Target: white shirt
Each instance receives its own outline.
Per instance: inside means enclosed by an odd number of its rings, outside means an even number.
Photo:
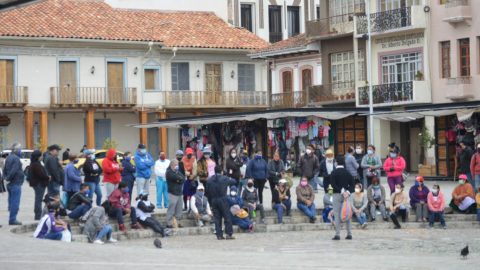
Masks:
[[[170,165],[170,160],[166,159],[163,161],[159,159],[155,163],[155,172],[156,176],[158,176],[164,178],[166,177],[166,171]]]
[[[325,161],[328,175],[330,175],[333,170],[333,160],[332,162],[328,162],[328,160]]]
[[[192,211],[196,214],[198,213],[198,209],[196,207],[196,197],[194,196],[193,195],[190,199],[190,207]],[[211,212],[210,207],[207,199],[206,211],[208,215],[211,215]]]

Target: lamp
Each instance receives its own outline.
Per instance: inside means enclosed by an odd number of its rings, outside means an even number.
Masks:
[[[135,67],[134,71],[134,75],[137,75],[138,71],[138,67]]]
[[[104,114],[104,118],[108,117],[107,116],[107,114],[105,110],[103,116]]]
[[[200,76],[200,70],[197,70],[196,74],[198,79]]]
[[[91,68],[91,74],[94,74],[95,71],[95,67],[93,65]]]
[[[231,78],[233,79],[235,75],[235,73],[232,69],[231,74]]]
[[[56,117],[56,112],[54,110],[53,115],[54,120]]]

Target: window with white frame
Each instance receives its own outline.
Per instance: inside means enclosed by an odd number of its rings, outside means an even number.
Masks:
[[[383,84],[395,83],[399,83],[411,81],[415,80],[415,75],[418,71],[422,71],[422,52],[412,52],[410,53],[398,54],[394,55],[384,56],[382,58],[382,78]]]
[[[289,6],[288,8],[287,6],[287,14],[288,34],[288,38],[295,36],[299,34],[300,34],[300,7],[293,6]]]
[[[331,56],[331,65],[332,83],[334,88],[345,88],[354,85],[355,81],[355,66],[354,51],[350,52],[346,52],[333,54]],[[358,61],[357,61],[359,69],[359,80],[361,81],[365,80],[364,58],[364,51],[359,51],[358,54]]]
[[[363,7],[364,0],[330,0],[329,3],[329,8],[330,8],[329,12],[329,17],[333,17],[342,15],[351,14],[352,14],[359,11],[364,8]],[[352,16],[352,20],[353,22],[353,18]]]
[[[398,9],[422,4],[422,0],[381,0],[381,11],[385,11]]]
[[[253,64],[238,64],[238,91],[255,91],[255,65]]]
[[[144,89],[147,91],[161,91],[161,66],[145,66],[143,67],[144,75]]]
[[[241,4],[241,26],[251,32],[253,32],[253,18],[252,14],[253,8],[251,4]]]
[[[189,63],[173,63],[172,62],[171,67],[172,91],[173,90],[190,90],[189,79]]]

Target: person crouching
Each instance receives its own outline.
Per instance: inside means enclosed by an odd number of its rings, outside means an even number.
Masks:
[[[151,203],[148,199],[148,193],[144,190],[140,191],[139,196],[136,200],[137,201],[136,208],[136,215],[138,220],[142,226],[151,228],[152,229],[163,237],[165,237],[169,231],[164,228],[160,223],[160,222],[153,218],[150,213],[154,213],[155,205]]]

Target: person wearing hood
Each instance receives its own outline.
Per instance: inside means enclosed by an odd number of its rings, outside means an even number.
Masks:
[[[474,184],[474,190],[476,194],[478,194],[478,190],[480,186],[480,142],[477,146],[476,152],[472,157],[470,163],[470,170],[472,177],[472,181]]]
[[[130,215],[131,221],[132,222],[131,229],[136,230],[143,230],[143,228],[139,225],[137,221],[136,208],[131,206],[130,197],[128,193],[128,182],[122,181],[118,184],[118,188],[114,190],[108,198],[108,200],[112,203],[112,207],[108,215],[111,217],[116,217],[119,225],[119,231],[126,232],[127,230],[124,225],[123,215]]]
[[[73,195],[68,202],[67,209],[67,210],[72,211],[67,215],[72,219],[78,219],[86,214],[87,211],[91,209],[93,203],[92,199],[88,198],[88,194],[90,193],[89,186],[86,184],[81,184],[80,186],[80,190]]]
[[[11,149],[11,154],[7,158],[5,162],[5,181],[9,183],[7,184],[8,198],[8,209],[10,213],[9,216],[9,225],[22,225],[22,223],[17,220],[17,215],[19,210],[21,199],[22,186],[25,178],[20,159],[21,151],[22,148],[20,143],[13,143]]]
[[[102,161],[102,166],[104,174],[103,180],[105,187],[106,195],[107,199],[112,193],[116,189],[117,189],[121,179],[120,173],[124,170],[123,166],[118,164],[116,160],[116,149],[109,149],[107,153],[107,157]]]
[[[42,216],[41,217],[42,209],[42,201],[44,197],[45,193],[47,187],[51,177],[47,175],[46,171],[41,162],[42,156],[42,152],[36,149],[31,156],[31,161],[29,169],[27,176],[27,180],[29,181],[30,187],[34,188],[35,195],[34,206],[35,220],[40,220]]]
[[[209,147],[204,147],[203,151],[202,152],[202,156],[199,160],[197,166],[197,171],[199,178],[201,184],[203,184],[208,190],[207,180],[215,174],[215,168],[216,164],[214,160],[211,157],[213,153],[210,149]]]
[[[257,189],[255,188],[254,187],[253,179],[249,179],[247,182],[247,186],[241,191],[241,197],[245,204],[248,209],[249,216],[251,221],[255,224],[255,221],[253,219],[253,212],[256,211],[260,211],[261,218],[262,218],[261,222],[265,225],[267,225],[267,221],[265,219],[265,215],[264,208],[263,204],[259,203],[259,198]]]
[[[136,174],[137,188],[137,197],[140,191],[145,190],[148,194],[150,183],[150,178],[152,173],[151,168],[155,164],[153,159],[150,155],[146,150],[146,146],[144,143],[140,143],[136,152],[134,160],[135,161],[137,176]]]
[[[306,154],[301,157],[298,163],[298,167],[297,167],[300,177],[305,177],[308,179],[308,183],[313,187],[315,193],[318,193],[317,183],[315,180],[315,176],[320,170],[320,165],[319,160],[315,154],[314,153],[314,147],[313,145],[309,145],[306,150]]]
[[[246,178],[248,179],[253,178],[255,187],[258,191],[259,200],[260,204],[263,204],[263,192],[267,178],[268,178],[269,174],[268,166],[266,161],[262,157],[262,150],[257,150],[256,153],[255,158],[249,161],[246,171]]]
[[[443,217],[443,214],[445,202],[443,193],[440,190],[440,188],[438,184],[434,184],[432,189],[428,196],[427,200],[428,206],[430,212],[429,229],[433,228],[435,217],[438,216],[442,226],[445,230],[447,228],[446,225],[445,221]]]
[[[83,165],[83,169],[85,176],[84,183],[88,185],[90,191],[88,195],[89,199],[93,199],[93,195],[96,194],[96,202],[97,206],[101,205],[102,197],[102,193],[100,183],[100,176],[103,172],[102,168],[95,159],[95,149],[88,149],[84,151],[85,161]]]
[[[167,228],[173,228],[172,223],[172,218],[174,215],[178,223],[179,228],[184,228],[180,223],[182,216],[182,203],[183,205],[182,196],[182,187],[185,181],[185,176],[180,172],[179,163],[177,160],[172,160],[169,167],[166,172],[166,177],[168,189],[168,198],[169,204],[167,212]]]
[[[195,156],[193,154],[193,148],[187,148],[185,152],[186,152],[186,156],[183,156],[183,152],[182,154],[181,163],[183,164],[186,180],[183,187],[183,196],[184,210],[186,210],[189,206],[188,202],[189,198],[190,198],[196,194],[196,187],[198,186],[198,182],[196,181],[197,169],[197,164]]]
[[[241,218],[236,215],[230,211],[231,218],[232,222],[232,224],[236,225],[250,233],[253,232],[253,223],[251,219],[249,219],[248,215],[247,217]],[[241,196],[238,195],[236,186],[231,186],[230,190],[230,194],[228,195],[227,196],[230,208],[230,209],[237,207],[238,210],[243,208],[244,206],[244,202],[241,197]],[[228,240],[228,235],[227,238]]]
[[[291,198],[290,189],[287,185],[287,181],[284,179],[280,179],[278,184],[274,190],[273,194],[272,195],[272,209],[277,210],[278,224],[282,225],[283,224],[283,214],[286,210],[286,215],[289,216],[291,215],[291,204],[292,206]]]
[[[334,158],[334,155],[332,150],[328,149],[325,154],[325,159],[321,162],[319,175],[323,178],[323,182],[325,194],[329,193],[328,192],[328,185],[329,187],[331,183],[330,180],[330,176],[332,172],[336,169],[336,162]]]
[[[304,176],[301,180],[300,185],[296,186],[297,204],[297,208],[305,213],[310,219],[310,223],[315,223],[316,217],[315,218],[316,212],[315,204],[314,202],[315,198],[315,194],[312,186],[308,184],[308,179]]]
[[[232,240],[236,238],[233,235],[232,218],[229,209],[230,204],[229,200],[225,194],[227,194],[227,189],[230,185],[230,189],[236,190],[235,184],[237,182],[233,179],[223,175],[223,170],[222,166],[216,166],[214,175],[208,179],[207,183],[208,195],[210,197],[215,223],[215,230],[218,240],[225,240],[223,239]],[[222,223],[222,218],[224,219],[225,229],[227,236],[223,238]]]
[[[132,157],[130,152],[125,152],[124,154],[124,158],[121,162],[121,164],[124,169],[121,173],[122,179],[122,181],[126,181],[128,184],[129,190],[130,200],[132,200],[132,194],[135,181],[135,178],[136,168],[131,162]]]
[[[203,185],[198,185],[196,193],[191,197],[190,202],[190,208],[191,210],[189,214],[189,218],[195,219],[198,227],[203,227],[205,222],[210,223],[213,216],[210,205],[209,205],[207,197],[205,195],[205,189]]]
[[[67,203],[75,193],[78,192],[80,185],[82,182],[82,180],[80,172],[74,165],[78,163],[78,159],[76,154],[70,154],[69,159],[69,161],[64,169],[65,173],[65,177],[63,191],[68,193],[67,194]]]
[[[243,165],[242,161],[241,160],[237,155],[237,150],[233,147],[230,151],[229,155],[226,159],[226,164],[227,176],[236,180],[237,184],[235,185],[238,186],[239,185],[240,177],[241,176],[240,169]]]
[[[452,209],[449,214],[453,213],[453,211],[457,211],[457,212],[470,214],[476,212],[475,195],[472,185],[468,183],[468,177],[464,174],[459,176],[458,184],[455,188],[452,193],[452,199],[449,205]]]
[[[47,150],[44,154],[44,165],[47,172],[51,177],[51,181],[49,181],[48,192],[49,196],[53,193],[60,194],[60,185],[64,185],[65,177],[65,173],[60,162],[58,158],[59,152],[61,149],[57,144],[53,144],[47,148]]]
[[[144,190],[140,191],[140,196],[136,200],[137,204],[136,205],[136,212],[137,218],[141,225],[146,228],[150,228],[161,235],[163,238],[167,235],[169,231],[164,228],[159,221],[153,218],[151,214],[154,213],[155,205],[148,200],[148,193]]]
[[[394,146],[390,153],[390,157],[386,159],[383,165],[384,172],[387,172],[387,179],[390,189],[392,195],[395,191],[395,186],[403,183],[402,173],[405,169],[406,165],[405,160],[400,155],[400,150],[398,146]]]
[[[166,178],[166,172],[170,165],[170,160],[166,159],[165,153],[162,149],[159,153],[159,159],[155,163],[155,169],[154,167],[156,178],[156,184],[157,192],[156,197],[157,195],[156,205],[158,209],[162,209],[162,198],[163,200],[164,208],[168,208],[169,204],[168,198],[168,194]]]
[[[270,160],[268,163],[269,176],[268,179],[272,194],[272,197],[276,186],[277,186],[280,179],[283,179],[285,171],[285,168],[283,160],[281,160],[279,155],[278,152],[274,154],[273,160]]]
[[[421,176],[417,176],[415,179],[415,184],[411,188],[409,193],[410,199],[410,203],[411,207],[416,209],[417,222],[427,222],[428,214],[428,206],[427,197],[430,192],[429,188],[424,185],[424,178]]]
[[[100,205],[93,209],[90,216],[86,222],[85,226],[83,230],[83,234],[87,236],[90,242],[96,244],[103,245],[104,243],[101,239],[106,235],[107,237],[107,243],[115,243],[118,241],[112,238],[113,229],[110,224],[109,226],[108,219],[109,221],[108,214],[111,210],[112,204],[110,201],[106,200]]]

